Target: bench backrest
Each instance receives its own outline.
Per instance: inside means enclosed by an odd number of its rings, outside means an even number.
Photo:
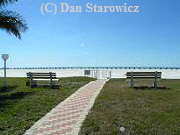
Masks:
[[[138,79],[143,78],[161,78],[162,72],[127,72],[126,75],[127,78],[140,78]]]
[[[27,78],[33,78],[46,79],[56,79],[56,73],[49,72],[47,73],[48,72],[44,73],[32,72],[28,72],[27,74]]]

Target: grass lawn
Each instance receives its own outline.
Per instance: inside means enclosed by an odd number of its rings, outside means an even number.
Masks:
[[[68,97],[73,93],[79,88],[89,82],[95,79],[91,78],[83,77],[73,77],[71,78],[64,78],[60,79],[60,82],[61,86],[59,89],[41,88],[31,88],[27,86],[26,85],[26,78],[8,78],[8,89],[5,91],[3,88],[3,80],[4,79],[0,78],[0,135],[20,135],[22,134],[28,129],[39,119],[43,116],[58,104],[62,101]]]
[[[138,89],[130,88],[125,80],[126,79],[112,79],[106,83],[103,89],[100,94],[97,98],[94,105],[83,124],[80,131],[79,135],[119,135],[119,128],[122,126],[129,130],[131,135],[180,135],[180,80],[161,80],[160,84],[168,89],[159,89],[155,90],[142,87]],[[141,85],[146,85],[147,81],[143,82],[143,81],[138,84]]]

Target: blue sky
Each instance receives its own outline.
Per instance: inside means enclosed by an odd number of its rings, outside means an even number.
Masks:
[[[23,67],[54,66],[176,66],[180,66],[180,17],[179,7],[180,1],[176,0],[171,1],[167,0],[118,0],[111,1],[109,0],[60,0],[40,0],[36,1],[28,0],[19,0],[19,3],[7,5],[7,9],[16,11],[22,15],[26,20],[28,24],[29,30],[22,34],[22,41],[13,36],[8,35],[5,31],[0,31],[0,54],[8,53],[10,57],[7,63],[9,67]],[[89,13],[85,12],[86,6],[85,8],[86,3],[92,3],[101,6],[121,6],[127,3],[127,6],[139,6],[140,12],[136,13],[118,12],[109,12],[103,13],[91,12]],[[60,6],[60,3],[67,3],[74,6],[82,6],[84,12],[78,13],[72,13],[68,12],[64,13],[58,12],[54,15],[50,13],[41,14],[40,9],[42,3],[55,3],[59,10]],[[1,60],[0,66],[3,66],[3,61]]]

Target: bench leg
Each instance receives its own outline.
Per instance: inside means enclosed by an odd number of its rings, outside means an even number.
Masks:
[[[55,87],[55,81],[52,81],[51,79],[50,84],[50,86],[53,90]]]
[[[30,83],[31,88],[34,88],[32,87],[37,86],[37,81],[32,80]]]
[[[53,88],[53,85],[51,80],[50,83],[50,87]]]
[[[29,86],[30,85],[30,81],[28,81],[30,80],[26,81],[26,86]]]
[[[130,87],[132,88],[134,86],[134,82],[132,78],[130,82]]]
[[[154,88],[157,88],[157,80],[154,80]]]
[[[154,86],[154,88],[157,88],[157,70],[155,73]]]
[[[33,83],[33,82],[34,81],[30,80],[30,85],[32,89]]]
[[[131,70],[131,76],[130,87],[132,88],[134,84],[133,79],[133,72]]]

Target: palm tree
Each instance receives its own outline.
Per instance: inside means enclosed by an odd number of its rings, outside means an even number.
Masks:
[[[3,7],[10,3],[16,2],[19,0],[0,0],[0,29],[7,31],[9,34],[13,34],[14,35],[18,38],[21,39],[21,33],[25,32],[27,30],[27,26],[26,22],[18,13],[11,11],[3,9]]]

